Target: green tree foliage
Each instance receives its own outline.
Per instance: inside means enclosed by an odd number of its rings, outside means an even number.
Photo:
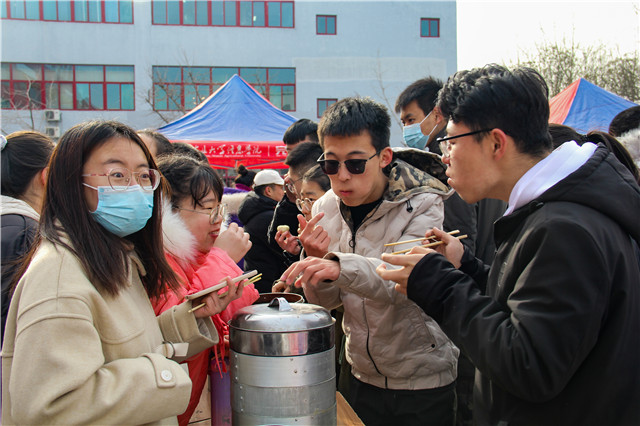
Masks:
[[[534,68],[542,75],[548,84],[551,98],[557,94],[577,79],[583,78],[594,84],[636,103],[640,101],[640,56],[638,52],[622,54],[616,49],[600,44],[601,45],[583,47],[573,41],[563,39],[562,42],[546,42],[542,44],[538,44],[533,52],[524,53],[525,59],[516,61],[518,65]]]

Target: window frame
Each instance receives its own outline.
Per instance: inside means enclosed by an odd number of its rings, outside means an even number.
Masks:
[[[184,22],[184,4],[185,0],[173,0],[178,2],[178,23],[169,23],[169,12],[167,0],[151,0],[151,24],[156,25],[197,26],[228,27],[253,28],[272,28],[291,29],[295,28],[295,0],[206,0],[206,13],[207,15],[206,24],[198,24],[198,14],[197,1],[195,7],[194,24]],[[255,16],[254,12],[255,8],[260,6],[256,3],[261,3],[264,8],[262,17],[264,21],[262,25],[253,25],[253,19],[251,25],[241,24],[242,16],[241,11],[243,3],[251,3],[252,18]],[[279,4],[279,25],[269,25],[269,3],[275,4]],[[291,9],[291,26],[283,26],[283,16],[282,12],[284,3],[290,5]],[[164,4],[164,12],[165,22],[156,22],[154,13],[155,7],[160,7]],[[234,15],[233,24],[227,24],[227,4],[234,4],[232,8]],[[222,10],[221,22],[218,22],[213,19],[217,16],[214,9],[214,4],[222,3]]]
[[[9,107],[0,106],[1,110],[20,110],[31,109],[35,110],[54,109],[69,111],[135,111],[135,65],[63,64],[35,63],[12,62],[6,63],[9,67],[9,79],[1,79],[2,87],[8,87],[8,97]],[[34,108],[24,107],[16,108],[16,97],[21,95],[16,92],[15,86],[23,83],[39,83],[40,105]],[[107,68],[112,66],[131,67],[131,81],[107,81]],[[29,80],[14,78],[14,65],[27,65],[40,68],[40,78]],[[71,80],[57,79],[46,79],[45,66],[71,66]],[[78,66],[92,66],[101,68],[102,81],[91,80],[80,80],[75,73]],[[109,85],[118,85],[119,93],[118,101],[119,109],[108,108],[109,102],[108,89]],[[61,105],[61,85],[71,86],[72,108],[66,108]],[[124,85],[131,85],[131,109],[122,109],[123,99],[122,94]],[[85,84],[88,89],[89,108],[80,108],[78,92]],[[92,107],[91,97],[100,92],[103,106],[97,108]],[[48,91],[53,84],[57,91],[57,105],[51,104],[49,95],[53,93]],[[92,86],[98,86],[99,92],[92,92]],[[3,103],[8,99],[2,98]]]
[[[421,38],[439,38],[440,36],[440,18],[421,18],[420,21],[420,25],[419,29]],[[427,35],[422,35],[423,22],[428,22],[428,28],[429,30]],[[431,27],[433,23],[437,23],[437,35],[431,35]]]
[[[296,111],[296,97],[297,85],[296,81],[295,68],[287,67],[248,67],[242,66],[238,67],[214,66],[207,67],[195,66],[153,65],[152,69],[153,99],[153,108],[159,111],[180,111],[181,106],[185,111],[189,111],[203,101],[197,102],[193,107],[188,108],[185,96],[186,92],[186,88],[192,86],[196,87],[196,94],[198,94],[198,87],[209,86],[208,96],[220,88],[232,76],[236,74],[243,78],[252,87],[267,100],[283,111]],[[166,98],[166,108],[158,108],[156,103],[157,101],[156,89],[157,87],[166,93],[168,90],[162,87],[177,87],[179,91],[180,105],[177,109],[169,109],[169,97]],[[209,69],[209,82],[202,82],[185,79],[185,70],[193,68],[205,68]],[[180,68],[180,81],[159,81],[155,78],[161,70],[169,68]],[[270,75],[276,70],[293,70],[293,83],[272,82]],[[246,74],[252,70],[257,70],[265,73],[266,78],[266,82],[259,81],[255,83],[251,82]],[[292,96],[292,109],[282,109],[288,96]],[[213,75],[216,70],[221,71],[226,80],[221,82],[218,77]],[[271,94],[271,88],[279,88],[279,95]],[[277,102],[273,102],[272,96],[279,96],[279,107]],[[293,89],[291,94],[285,92],[284,88],[291,88]]]
[[[322,116],[328,107],[337,102],[339,100],[336,98],[317,98],[317,118],[322,118]],[[321,102],[325,103],[324,107],[321,114]]]
[[[337,35],[337,15],[316,15],[316,34],[319,35]],[[332,33],[328,32],[328,28],[327,21],[329,18],[333,19],[334,28],[334,32]],[[324,32],[321,32],[320,23],[320,19],[321,19],[323,18],[325,19]]]
[[[90,20],[90,4],[89,0],[25,0],[20,1],[12,0],[3,0],[0,7],[4,5],[3,17],[0,19],[50,22],[78,23],[101,24],[112,24],[133,25],[135,21],[134,0],[114,0],[117,2],[118,21],[115,22],[106,20],[106,7],[107,1],[112,2],[113,0],[99,0],[99,20]],[[76,3],[80,1],[86,4],[87,20],[80,20],[76,18]],[[34,3],[37,2],[38,6],[38,18],[27,18],[27,1]],[[131,14],[131,22],[123,22],[121,17],[122,13],[122,3],[129,3]],[[49,19],[45,18],[45,2],[49,5],[55,2],[56,19]],[[12,9],[11,4],[16,4],[23,3],[24,18],[12,17]],[[60,20],[60,3],[68,4],[70,11],[70,20]]]

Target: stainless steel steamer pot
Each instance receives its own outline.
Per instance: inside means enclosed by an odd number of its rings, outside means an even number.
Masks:
[[[326,309],[313,304],[289,303],[283,298],[277,298],[268,304],[251,305],[237,311],[230,323],[230,362],[232,421],[234,425],[336,425],[335,343],[334,320]]]

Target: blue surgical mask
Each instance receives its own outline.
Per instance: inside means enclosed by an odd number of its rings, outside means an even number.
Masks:
[[[419,123],[415,123],[411,125],[405,126],[403,129],[403,138],[405,145],[412,148],[421,149],[425,149],[433,131],[437,128],[437,124],[428,135],[424,135],[421,130],[421,126],[424,121],[430,116],[433,111],[432,111]]]
[[[132,234],[142,229],[152,215],[153,209],[153,191],[145,191],[138,185],[131,186],[124,190],[115,190],[109,186],[100,186],[96,188],[85,183],[82,184],[98,191],[98,205],[95,211],[91,213],[94,219],[108,231],[120,237],[124,237]]]

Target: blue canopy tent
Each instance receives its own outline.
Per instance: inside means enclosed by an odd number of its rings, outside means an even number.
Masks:
[[[186,142],[204,152],[213,168],[235,168],[240,162],[248,168],[287,168],[282,162],[286,157],[286,152],[282,137],[286,130],[296,119],[292,116],[278,109],[236,74],[222,86],[194,109],[182,117],[157,130],[173,142]]]
[[[580,133],[586,134],[590,131],[597,130],[607,132],[611,121],[619,112],[637,105],[596,85],[584,79],[580,78],[550,100],[550,123],[563,124],[571,127]]]

